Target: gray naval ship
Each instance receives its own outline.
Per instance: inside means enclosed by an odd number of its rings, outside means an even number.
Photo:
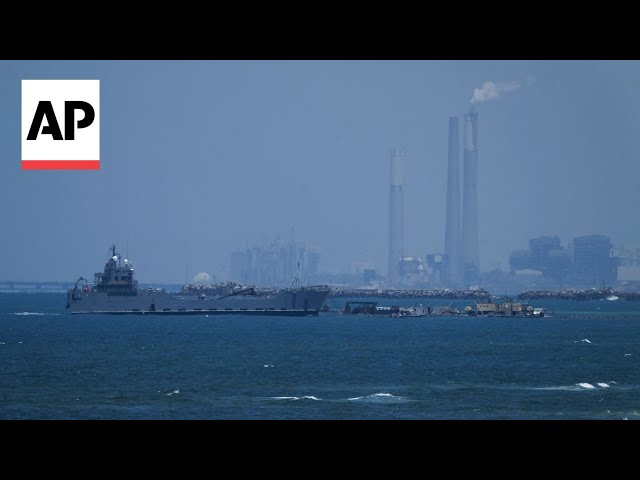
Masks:
[[[86,279],[80,277],[73,288],[68,290],[66,307],[73,314],[145,314],[168,315],[227,315],[231,314],[281,316],[315,316],[321,310],[330,291],[327,286],[289,288],[272,295],[257,295],[253,287],[219,296],[173,294],[157,288],[139,289],[138,283],[134,278],[133,264],[127,259],[122,260],[114,244],[111,249],[111,255],[104,267],[104,272],[95,273],[94,285],[90,287]]]

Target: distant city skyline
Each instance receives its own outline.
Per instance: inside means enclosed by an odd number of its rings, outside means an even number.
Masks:
[[[389,250],[389,150],[402,148],[404,168],[404,255],[418,257],[445,251],[445,230],[449,117],[465,115],[473,104],[482,124],[478,179],[478,243],[480,272],[508,268],[511,250],[524,248],[533,237],[557,235],[564,245],[576,238],[595,234],[609,236],[613,245],[640,246],[640,228],[634,220],[640,199],[640,138],[634,133],[640,130],[639,61],[0,61],[0,84],[4,108],[0,113],[0,142],[2,146],[0,212],[4,233],[0,246],[6,257],[0,266],[0,280],[63,280],[100,271],[110,243],[128,247],[141,282],[182,282],[187,265],[191,273],[208,272],[222,280],[229,270],[229,253],[251,239],[271,239],[295,226],[297,238],[305,238],[321,249],[323,271],[345,272],[353,262],[367,263],[386,275]],[[20,80],[40,78],[93,78],[101,80],[101,170],[93,172],[29,172],[20,170]]]

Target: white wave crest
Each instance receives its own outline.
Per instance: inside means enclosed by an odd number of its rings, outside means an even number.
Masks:
[[[595,388],[592,384],[584,382],[582,383],[578,383],[577,385],[583,388],[588,389],[593,389]]]
[[[171,392],[166,394],[168,396],[175,394],[179,394],[180,392],[180,390],[175,390]]]
[[[304,399],[317,401],[321,400],[320,398],[313,396],[304,396],[300,397],[294,396],[277,396],[273,397],[269,397],[270,399],[277,400],[290,400],[294,401],[298,400],[302,400]]]
[[[569,386],[560,386],[542,387],[538,387],[534,388],[534,390],[538,390],[561,391],[577,391],[584,390],[577,385],[571,385]]]
[[[580,341],[588,343],[593,343],[588,339],[583,339]]]
[[[21,316],[28,316],[32,315],[43,316],[58,316],[61,314],[57,313],[53,313],[33,312],[15,312],[14,315]]]
[[[563,391],[581,391],[594,389],[596,388],[593,384],[582,382],[583,383],[578,383],[574,385],[561,386],[541,387],[537,387],[533,389],[535,390]],[[599,387],[606,388],[610,386],[605,383],[598,383]]]
[[[357,401],[361,400],[366,401],[400,401],[404,400],[404,397],[394,395],[390,393],[379,392],[379,393],[372,394],[367,396],[362,396],[350,398],[346,400],[353,401]]]
[[[597,383],[597,385],[603,388],[607,388],[611,387],[606,383],[602,382],[598,382],[600,383]]]

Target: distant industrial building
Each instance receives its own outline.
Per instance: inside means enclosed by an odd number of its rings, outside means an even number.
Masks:
[[[449,130],[447,176],[447,190],[444,264],[442,265],[441,284],[448,287],[456,287],[477,285],[479,278],[478,202],[477,187],[478,167],[477,163],[478,113],[471,111],[463,116],[463,153],[462,194],[460,190],[460,173],[458,117],[449,117]]]
[[[603,283],[607,286],[613,286],[617,281],[617,260],[612,255],[613,246],[609,237],[601,235],[590,235],[588,236],[578,237],[573,240],[573,267],[570,274],[570,280],[575,283],[593,286],[599,286]]]
[[[426,259],[425,272],[428,282],[429,287],[451,286],[455,284],[450,281],[448,276],[451,272],[447,269],[450,265],[446,254],[426,254],[425,259]]]
[[[307,247],[305,243],[291,240],[287,242],[276,241],[267,246],[248,248],[244,250],[236,251],[231,254],[230,270],[232,280],[248,284],[260,286],[290,286],[297,275],[301,281],[318,274],[320,255],[318,251]]]
[[[447,167],[447,192],[445,238],[445,253],[444,262],[441,266],[439,282],[447,286],[456,286],[460,283],[462,275],[461,250],[461,208],[460,175],[458,117],[449,117],[449,124],[448,160]],[[429,258],[426,263],[429,269]]]
[[[388,274],[391,285],[399,282],[401,276],[399,260],[404,256],[404,209],[403,186],[403,163],[402,152],[397,149],[391,153],[390,170],[390,196],[389,231],[389,263]]]
[[[541,272],[544,276],[558,280],[562,280],[569,272],[572,262],[572,254],[571,250],[562,248],[559,237],[555,236],[542,236],[529,240],[529,250],[516,250],[512,252],[509,261],[512,272],[523,270],[535,270]]]
[[[477,160],[478,120],[478,114],[472,111],[464,115],[463,186],[462,229],[461,244],[463,268],[463,280],[466,285],[476,284],[479,278],[479,256],[478,233],[477,173],[478,169]]]
[[[640,248],[629,248],[622,245],[613,247],[613,255],[616,259],[617,263],[617,278],[620,287],[633,288],[637,290],[640,285]]]
[[[230,272],[232,280],[238,281],[245,282],[248,275],[249,269],[249,263],[248,258],[250,254],[250,250],[248,249],[245,251],[235,251],[231,253],[230,268]]]
[[[401,282],[402,286],[408,286],[419,287],[423,286],[426,279],[426,272],[423,261],[420,257],[410,257],[401,257],[398,263]]]
[[[601,235],[591,235],[573,238],[572,247],[562,247],[558,236],[542,236],[529,240],[529,250],[516,250],[511,253],[509,260],[512,273],[527,271],[538,271],[543,277],[555,280],[566,286],[585,287],[602,286],[603,282],[607,286],[613,286],[617,284],[618,278],[618,266],[620,259],[614,255],[614,247],[609,237]]]
[[[367,269],[363,269],[362,276],[362,280],[365,286],[366,285],[370,285],[376,282],[380,282],[382,279],[381,275],[379,275],[375,269],[369,268],[365,268]]]

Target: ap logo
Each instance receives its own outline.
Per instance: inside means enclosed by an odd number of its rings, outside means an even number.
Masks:
[[[22,80],[22,170],[97,170],[100,166],[100,124],[99,120],[100,92],[99,80]]]

